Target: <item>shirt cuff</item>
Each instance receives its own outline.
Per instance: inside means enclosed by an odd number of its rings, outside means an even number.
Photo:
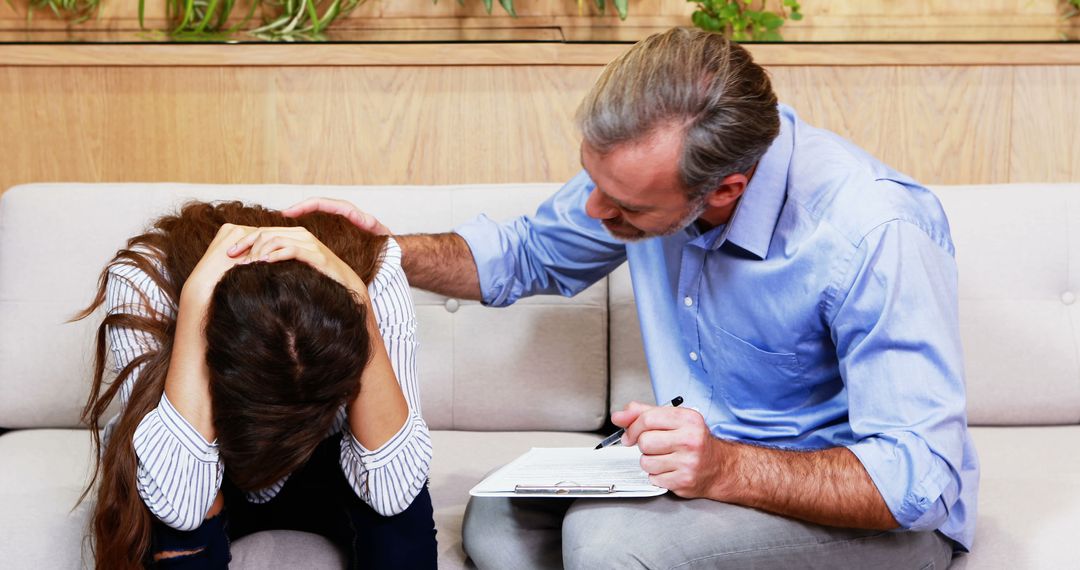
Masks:
[[[499,224],[485,215],[481,214],[472,220],[454,228],[453,232],[458,234],[467,242],[477,267],[482,303],[487,306],[504,306],[512,304],[516,299],[511,296],[508,284],[514,271],[507,264],[506,252],[513,250],[504,241]]]
[[[871,437],[847,447],[860,460],[900,527],[909,530],[934,530],[944,522],[947,512],[942,503],[949,501],[950,485],[955,485],[947,465],[938,457],[917,436],[891,438]]]
[[[199,431],[190,424],[171,403],[163,392],[158,408],[158,414],[162,424],[188,452],[198,460],[206,462],[217,462],[219,457],[216,441],[212,443],[206,441]]]
[[[347,448],[358,457],[360,463],[369,470],[383,466],[393,460],[400,450],[404,449],[408,441],[412,438],[412,434],[417,428],[419,417],[414,414],[410,413],[402,427],[386,443],[374,450],[369,450],[356,439],[348,425],[344,428],[346,432],[345,440]]]

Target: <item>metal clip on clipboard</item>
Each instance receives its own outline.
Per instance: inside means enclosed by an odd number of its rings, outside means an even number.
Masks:
[[[554,485],[515,485],[514,492],[522,494],[540,494],[563,495],[603,495],[615,493],[615,485],[580,485],[573,482],[560,482]]]

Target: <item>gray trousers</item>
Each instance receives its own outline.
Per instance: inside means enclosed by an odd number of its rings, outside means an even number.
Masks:
[[[600,569],[811,568],[857,568],[931,570],[947,568],[952,560],[952,542],[938,532],[889,532],[835,528],[803,522],[753,509],[704,499],[686,500],[670,494],[646,499],[535,499],[471,498],[463,522],[463,546],[479,569],[558,568],[596,570]]]

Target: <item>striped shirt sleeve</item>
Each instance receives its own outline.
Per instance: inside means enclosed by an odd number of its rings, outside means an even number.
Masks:
[[[409,414],[402,428],[378,449],[368,450],[355,439],[345,422],[341,444],[341,466],[347,479],[359,497],[381,515],[390,516],[404,511],[426,484],[432,455],[431,441],[427,426],[421,415],[416,359],[418,345],[416,333],[417,323],[416,314],[407,279],[401,265],[401,249],[394,240],[389,239],[381,268],[369,288],[372,304],[391,363],[408,404]]]
[[[220,487],[223,471],[215,444],[206,441],[199,432],[184,419],[163,394],[158,406],[143,418],[134,433],[133,446],[138,459],[137,472],[137,491],[151,512],[166,525],[181,530],[193,530],[201,525]],[[157,284],[142,270],[131,264],[115,264],[109,268],[106,303],[108,312],[149,316],[144,300],[157,313],[167,317],[175,316],[175,309],[165,298]],[[117,373],[139,355],[158,348],[158,342],[147,333],[121,327],[109,327],[107,334],[114,369]],[[121,405],[126,406],[141,371],[141,366],[130,375],[120,390]]]

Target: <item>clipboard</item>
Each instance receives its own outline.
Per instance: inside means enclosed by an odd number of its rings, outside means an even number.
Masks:
[[[636,447],[613,446],[599,450],[587,448],[534,448],[486,477],[470,490],[470,495],[477,497],[606,498],[648,497],[664,494],[667,490],[650,484],[647,474],[642,471],[639,464],[641,453]]]

